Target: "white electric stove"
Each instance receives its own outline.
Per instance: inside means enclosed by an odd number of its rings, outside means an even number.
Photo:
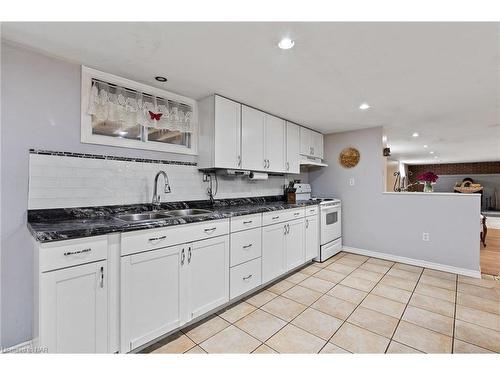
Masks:
[[[315,201],[319,203],[320,241],[320,247],[319,256],[313,260],[322,262],[338,253],[342,250],[341,214],[341,200],[334,198],[329,198],[311,197],[311,186],[308,184],[295,184],[296,192],[296,198],[297,202],[304,201]]]

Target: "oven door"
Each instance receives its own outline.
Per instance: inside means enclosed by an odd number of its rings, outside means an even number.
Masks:
[[[320,206],[321,220],[320,222],[321,226],[321,245],[323,245],[340,237],[341,237],[341,208],[340,204],[335,206],[323,207]]]

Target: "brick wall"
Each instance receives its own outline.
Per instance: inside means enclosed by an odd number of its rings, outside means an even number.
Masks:
[[[500,173],[500,161],[495,162],[487,162],[465,163],[441,164],[419,165],[408,165],[408,169],[413,175],[409,177],[411,181],[415,181],[417,176],[424,172],[431,171],[438,175],[453,175],[476,174],[496,174]]]
[[[494,162],[486,162],[464,163],[437,164],[415,165],[408,165],[408,170],[410,173],[409,179],[410,183],[415,183],[418,175],[430,171],[438,175],[458,175],[491,174],[500,174],[500,161]],[[409,190],[416,191],[423,191],[423,185],[417,185]]]

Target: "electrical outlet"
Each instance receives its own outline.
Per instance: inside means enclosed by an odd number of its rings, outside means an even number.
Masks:
[[[422,240],[425,241],[430,241],[429,233],[425,232],[423,232],[422,236]]]
[[[354,186],[355,184],[355,179],[354,178],[350,178],[349,180],[349,184],[350,186]]]

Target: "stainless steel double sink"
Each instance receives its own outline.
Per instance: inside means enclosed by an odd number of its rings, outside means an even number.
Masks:
[[[123,214],[117,215],[114,217],[122,221],[131,222],[142,222],[159,220],[178,217],[197,216],[209,215],[214,212],[210,210],[200,209],[181,209],[179,210],[171,210],[157,211],[147,212],[128,214]]]

